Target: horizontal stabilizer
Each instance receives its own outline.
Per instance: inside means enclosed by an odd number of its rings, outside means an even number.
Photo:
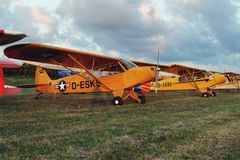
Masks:
[[[16,87],[21,88],[34,88],[46,86],[49,86],[51,84],[28,84],[24,85],[19,85]]]

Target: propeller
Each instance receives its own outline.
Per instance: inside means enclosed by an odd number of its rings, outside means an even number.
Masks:
[[[157,61],[156,73],[155,78],[155,93],[159,92],[158,91],[158,87],[159,73],[160,70],[159,65],[159,49],[158,47]]]

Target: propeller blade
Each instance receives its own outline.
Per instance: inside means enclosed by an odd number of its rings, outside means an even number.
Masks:
[[[159,92],[158,91],[158,87],[159,73],[160,70],[159,65],[159,47],[158,49],[157,62],[156,72],[155,79],[155,93]]]

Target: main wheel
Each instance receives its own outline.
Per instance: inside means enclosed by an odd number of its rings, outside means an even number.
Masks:
[[[137,97],[142,101],[139,103],[143,104],[146,103],[146,97],[143,95]]]
[[[44,93],[37,93],[34,98],[36,100],[40,99],[38,98]]]
[[[216,92],[212,92],[211,96],[215,97],[216,96]]]
[[[202,97],[206,97],[205,98],[209,97],[209,94],[207,92],[203,92],[205,93],[202,93]]]
[[[123,99],[120,97],[116,97],[112,100],[112,104],[115,105],[123,105]]]

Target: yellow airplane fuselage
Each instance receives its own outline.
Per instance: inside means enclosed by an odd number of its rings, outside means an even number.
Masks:
[[[226,90],[231,89],[240,89],[240,81],[234,81],[230,82],[226,82],[222,84],[217,85],[213,87],[211,88],[213,89],[217,89],[215,90],[221,89],[225,90],[226,88]]]
[[[224,83],[226,81],[226,77],[224,75],[220,74],[213,74],[213,75],[207,78],[198,79],[194,80],[185,81],[181,81],[180,78],[171,78],[165,79],[158,81],[158,85],[154,82],[151,83],[151,90],[165,91],[182,90],[197,90],[203,93],[203,92],[207,92],[211,86],[213,86]],[[157,89],[156,87],[157,85]]]
[[[116,74],[100,77],[96,79],[86,73],[81,74],[77,74],[62,78],[55,80],[51,80],[48,75],[46,71],[40,67],[37,67],[36,71],[35,80],[35,85],[42,84],[47,84],[45,85],[39,85],[36,89],[38,93],[86,93],[107,92],[111,92],[115,96],[122,96],[125,89],[132,89],[134,86],[144,84],[152,80],[155,76],[155,67],[138,67],[132,68],[124,72]]]

